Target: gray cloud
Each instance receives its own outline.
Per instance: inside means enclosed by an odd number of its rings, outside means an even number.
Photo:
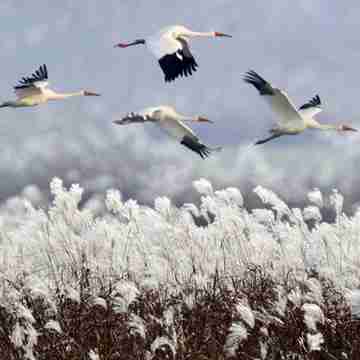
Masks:
[[[297,104],[301,104],[317,93],[321,95],[325,110],[318,118],[323,121],[344,120],[360,127],[359,111],[357,107],[359,84],[357,76],[360,57],[357,35],[360,6],[353,0],[346,3],[302,0],[294,4],[284,0],[265,3],[259,0],[243,3],[234,0],[210,1],[122,1],[108,0],[106,6],[94,1],[66,1],[50,5],[47,1],[28,2],[2,2],[0,16],[4,33],[9,35],[0,42],[3,70],[0,91],[3,101],[12,96],[11,87],[17,79],[31,72],[40,64],[47,63],[52,87],[58,90],[70,91],[85,88],[102,92],[100,99],[73,99],[32,109],[2,110],[0,157],[1,194],[3,198],[22,189],[26,184],[35,183],[45,188],[52,176],[59,176],[70,182],[80,182],[91,192],[112,186],[120,188],[124,194],[149,202],[157,195],[169,195],[188,200],[192,197],[191,180],[206,176],[218,186],[238,186],[246,191],[258,184],[270,187],[293,202],[308,189],[315,186],[327,189],[337,187],[355,201],[359,201],[356,165],[359,161],[359,137],[309,132],[297,137],[284,138],[263,147],[248,147],[254,140],[266,136],[273,119],[272,114],[253,89],[240,80],[246,70],[253,68],[276,85],[285,88]],[[200,65],[199,71],[190,79],[185,79],[166,85],[155,59],[142,48],[123,50],[111,47],[117,41],[134,39],[148,35],[164,25],[182,23],[197,30],[216,30],[233,33],[234,39],[193,41],[192,47]],[[162,103],[174,104],[182,113],[203,114],[217,122],[212,126],[196,126],[196,130],[206,143],[224,145],[225,150],[204,162],[186,149],[170,141],[155,128],[142,126],[116,127],[110,121],[127,112]]]

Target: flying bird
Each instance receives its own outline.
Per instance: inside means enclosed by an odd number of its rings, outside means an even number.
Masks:
[[[296,135],[303,132],[306,129],[335,130],[340,132],[349,131],[359,131],[346,124],[320,124],[314,117],[322,111],[320,97],[317,95],[297,109],[288,96],[285,91],[282,90],[273,86],[254,71],[250,70],[244,75],[244,81],[253,85],[259,92],[262,97],[270,106],[277,118],[277,125],[270,130],[271,136],[262,140],[256,142],[255,145],[263,144],[276,138],[286,135]]]
[[[165,76],[165,82],[170,82],[181,76],[186,76],[190,75],[197,70],[198,65],[190,50],[188,42],[190,39],[198,37],[233,37],[230,35],[219,32],[195,32],[190,30],[183,26],[176,25],[167,27],[161,30],[157,33],[145,39],[140,39],[127,43],[119,43],[114,46],[116,47],[125,48],[136,45],[146,45],[149,50],[153,53],[158,60],[160,66]]]
[[[0,104],[0,107],[14,107],[12,108],[34,106],[45,103],[50,100],[61,100],[69,97],[78,96],[99,96],[100,94],[85,90],[69,93],[58,93],[48,88],[48,73],[46,65],[44,64],[29,77],[23,77],[14,88],[17,99],[13,101],[7,101]]]
[[[179,114],[173,107],[162,105],[162,106],[147,108],[137,113],[131,112],[121,119],[113,121],[115,124],[122,125],[137,123],[151,122],[158,125],[160,128],[183,145],[193,151],[199,154],[203,159],[209,156],[212,151],[218,151],[222,149],[219,147],[215,148],[211,148],[201,142],[193,130],[186,125],[185,122],[190,122],[201,123],[205,122],[212,123],[212,121],[204,117],[200,116],[192,117]]]

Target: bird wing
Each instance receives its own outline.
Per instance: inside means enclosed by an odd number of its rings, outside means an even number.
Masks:
[[[157,59],[159,59],[168,54],[176,53],[179,50],[181,50],[182,46],[180,42],[173,36],[173,28],[166,28],[155,34],[146,39],[146,44],[150,51],[154,54]]]
[[[318,94],[306,103],[299,107],[299,111],[301,114],[302,115],[306,117],[314,117],[314,116],[322,111],[321,104],[321,100]]]
[[[195,60],[191,52],[186,38],[177,35],[175,31],[171,28],[149,38],[146,42],[149,48],[157,58],[160,66],[165,76],[165,81],[169,82],[174,80],[180,76],[186,76],[190,75],[197,70],[198,65]]]
[[[137,112],[131,112],[127,114],[119,120],[116,120],[113,122],[119,125],[125,125],[134,123],[155,122],[159,121],[160,117],[162,113],[160,107],[149,107]],[[170,108],[169,107],[170,111],[174,111]]]
[[[244,81],[253,85],[259,92],[263,97],[265,101],[269,104],[273,112],[276,114],[279,125],[283,127],[303,128],[304,124],[304,121],[301,115],[292,102],[286,93],[282,90],[274,87],[260,76],[256,72],[251,70],[246,73],[244,77]]]
[[[118,120],[112,121],[116,124],[120,125],[124,125],[136,123],[143,123],[149,121],[150,121],[150,117],[147,115],[146,115],[139,113],[129,112],[131,113],[129,113],[120,119]]]
[[[197,153],[204,159],[210,155],[212,151],[218,151],[222,149],[219,147],[215,148],[211,148],[204,144],[202,142],[195,133],[192,129],[179,120],[170,119],[165,117],[158,122],[156,122],[160,128],[172,137],[178,140],[184,146]],[[158,115],[155,112],[154,116]]]
[[[171,136],[176,139],[181,141],[181,139],[185,136],[191,137],[196,140],[198,140],[198,138],[194,131],[183,122],[181,120],[173,118],[173,117],[166,116],[162,116],[162,114],[160,110],[156,111],[155,110],[154,116],[156,116],[160,118],[161,119],[157,123],[160,127],[163,130]],[[173,114],[176,115],[176,113]]]
[[[210,148],[206,145],[202,143],[199,139],[195,139],[191,137],[185,136],[184,136],[180,143],[191,150],[199,154],[202,159],[204,159],[210,155],[212,151],[218,151],[222,149],[220,147],[213,149]]]
[[[41,94],[43,89],[48,85],[48,74],[46,65],[45,64],[41,66],[40,65],[39,69],[34,72],[31,76],[22,78],[14,88],[16,95],[19,99],[30,96]]]
[[[28,97],[42,94],[42,89],[40,88],[30,86],[30,87],[14,89],[16,96],[18,100]]]

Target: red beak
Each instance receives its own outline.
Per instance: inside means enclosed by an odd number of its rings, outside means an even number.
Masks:
[[[211,120],[209,120],[209,119],[202,116],[199,116],[198,118],[198,122],[202,122],[215,123]]]
[[[122,43],[117,43],[119,44],[115,44],[114,47],[116,47],[125,48],[129,46],[128,44]]]
[[[218,37],[227,37],[231,38],[233,36],[231,35],[220,32],[215,32],[215,36]]]

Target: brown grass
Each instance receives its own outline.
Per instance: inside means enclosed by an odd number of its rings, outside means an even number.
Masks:
[[[242,278],[220,278],[215,274],[212,282],[202,289],[194,288],[188,285],[180,292],[173,293],[165,285],[158,290],[139,288],[141,294],[129,306],[126,313],[116,312],[112,305],[111,286],[104,287],[101,293],[96,295],[106,300],[106,308],[91,301],[88,286],[77,284],[82,291],[79,302],[69,299],[59,291],[53,294],[57,312],[49,311],[48,301],[40,297],[32,298],[30,294],[23,290],[20,301],[33,315],[36,321],[33,325],[38,333],[37,343],[32,350],[37,360],[90,360],[89,352],[96,349],[99,359],[104,360],[137,359],[150,359],[205,360],[230,358],[235,359],[262,359],[270,360],[287,359],[349,359],[356,360],[360,359],[360,322],[351,321],[350,307],[343,294],[331,281],[324,279],[316,279],[321,283],[323,301],[320,305],[326,320],[318,325],[317,331],[323,335],[324,341],[321,351],[310,351],[306,341],[306,334],[310,332],[304,322],[304,313],[301,306],[306,300],[306,286],[300,281],[290,276],[285,283],[278,283],[263,269],[257,266],[249,266]],[[25,320],[17,318],[13,310],[5,306],[0,306],[0,348],[2,360],[16,360],[25,359],[24,348],[15,348],[10,339],[16,321],[25,326]],[[239,342],[233,357],[227,355],[224,348],[231,324],[243,321],[236,311],[236,306],[239,302],[247,304],[255,314],[255,324],[253,328],[243,323],[247,330],[247,339]],[[303,296],[298,304],[288,301],[282,315],[276,309],[277,293],[274,289],[280,285],[288,295],[292,289],[299,288]],[[160,337],[176,340],[175,353],[166,341],[156,349],[152,348],[153,341]],[[45,324],[52,319],[58,321],[62,330],[61,334],[52,329],[45,329]],[[130,322],[134,314],[143,322],[144,330],[142,334],[141,325]],[[170,309],[173,314],[169,321],[164,321],[164,312]],[[186,305],[185,296],[193,295],[193,306]],[[261,353],[261,342],[267,347],[266,355]]]

